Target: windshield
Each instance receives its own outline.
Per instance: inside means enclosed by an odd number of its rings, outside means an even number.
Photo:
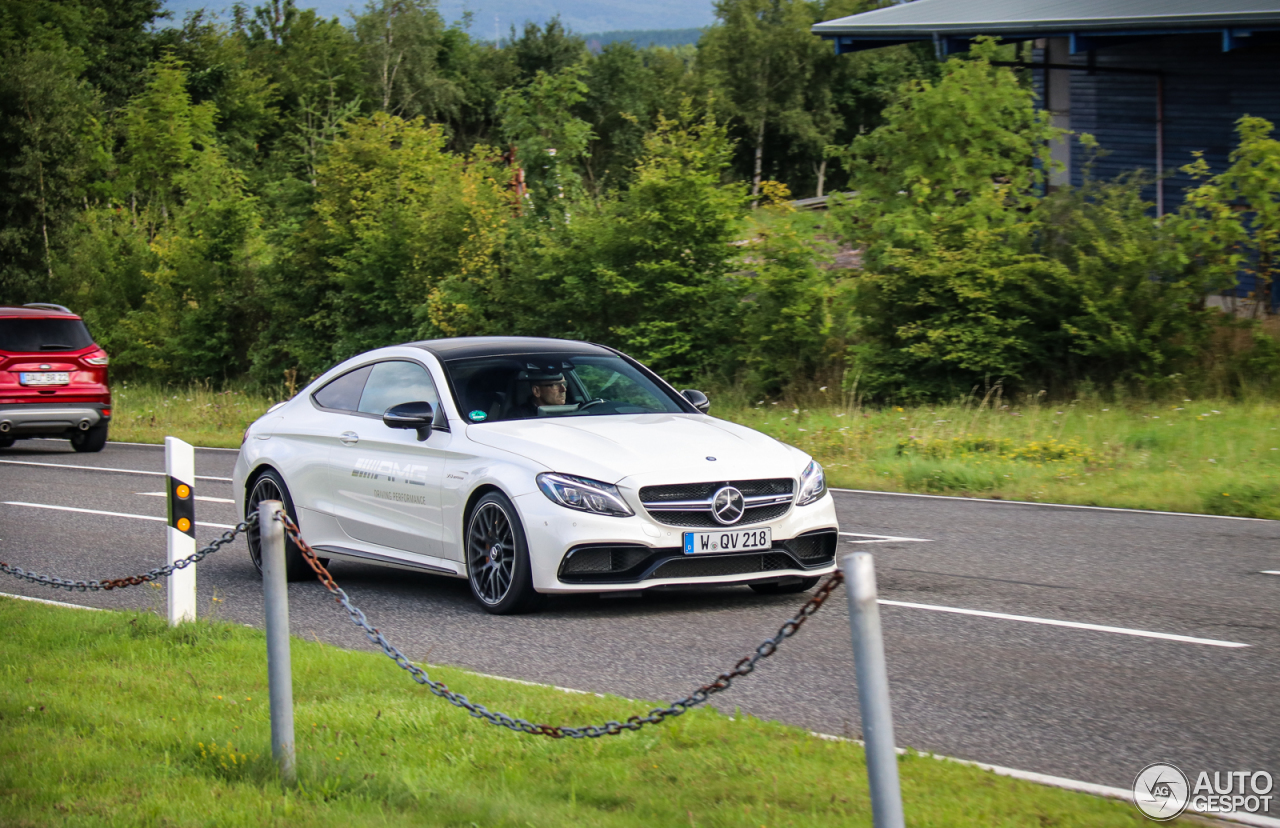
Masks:
[[[12,318],[0,318],[0,351],[25,353],[80,350],[93,344],[93,340],[83,322],[79,319],[59,318]]]
[[[533,418],[658,413],[681,413],[685,411],[672,396],[638,369],[617,356],[545,353],[460,359],[445,362],[463,417],[471,423]]]

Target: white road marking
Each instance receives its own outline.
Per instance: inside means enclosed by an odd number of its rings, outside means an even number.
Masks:
[[[194,499],[197,501],[233,504],[234,500],[230,498],[222,498],[196,495]],[[134,494],[144,496],[163,497],[167,497],[166,492],[138,492]]]
[[[160,449],[164,448],[163,444],[154,444],[133,442],[109,441],[109,444],[116,445],[122,445]],[[239,448],[192,446],[197,450],[206,451],[228,451],[239,452]]]
[[[163,444],[143,443],[110,440],[107,444],[163,449]],[[235,448],[215,447],[193,446],[197,450],[220,451],[233,451],[237,452],[240,450]],[[27,438],[30,439],[44,441],[54,441],[69,442],[68,438]]]
[[[1028,505],[1067,509],[1136,513],[1149,515],[1193,517],[1245,521],[1270,522],[1266,519],[1232,516],[1213,515],[1197,513],[1174,512],[1111,507],[1105,507],[1045,502],[1005,500],[953,496],[931,495],[912,493],[849,489],[830,487],[831,491],[836,492],[946,500],[997,504]]]
[[[103,609],[99,608],[49,600],[14,594],[4,593],[0,592],[0,597],[27,601],[81,610],[104,611]]]
[[[1261,571],[1260,575],[1261,574],[1275,575],[1280,576],[1280,571]]]
[[[941,612],[1002,620],[1006,620],[1092,631],[1126,635],[1229,648],[1242,648],[1252,646],[1242,643],[1141,630],[1088,623],[1066,621],[926,604],[879,599],[878,603],[882,605]]]
[[[27,461],[9,460],[0,460],[0,464],[7,464],[42,467],[71,469],[156,476],[166,476],[164,472],[80,465],[47,463]],[[232,482],[232,477],[204,476],[197,475],[196,480],[208,480],[222,482]]]
[[[847,543],[876,543],[899,542],[932,542],[931,539],[925,539],[860,533],[850,532],[840,532],[839,535],[861,538],[865,538],[862,540],[852,540],[844,541]]]
[[[106,516],[145,520],[150,521],[167,522],[167,518],[89,509],[41,504],[22,502],[4,501],[5,505],[26,507],[69,512],[101,515]],[[210,528],[227,529],[233,529],[235,526],[216,523],[197,521],[196,525]]]

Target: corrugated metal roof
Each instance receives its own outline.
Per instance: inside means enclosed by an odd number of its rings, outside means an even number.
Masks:
[[[1034,35],[1074,31],[1099,32],[1118,30],[1149,32],[1195,29],[1270,27],[1280,25],[1280,0],[979,0],[918,0],[817,24],[812,29],[815,34],[828,36],[897,37],[916,39],[935,35],[946,36],[1021,34]]]

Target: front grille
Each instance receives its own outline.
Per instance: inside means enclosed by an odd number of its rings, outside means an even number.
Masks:
[[[668,525],[695,528],[725,528],[723,524],[719,523],[709,511],[660,511],[650,512],[650,516],[662,523]],[[772,520],[785,514],[791,506],[790,502],[747,508],[743,516],[734,526],[753,524]]]
[[[814,569],[832,563],[837,539],[835,530],[823,530],[793,539],[777,541],[769,552],[685,555],[681,547],[650,548],[628,544],[599,544],[572,548],[565,556],[559,568],[559,579],[567,583],[597,583],[604,584],[635,583],[649,579],[713,577],[774,571]]]
[[[719,489],[725,486],[733,486],[748,497],[759,495],[778,494],[790,494],[793,490],[793,481],[788,478],[710,482],[689,484],[663,485],[641,487],[640,500],[645,503],[678,500],[709,499]]]
[[[674,501],[705,501],[707,505],[671,511],[647,509],[651,517],[666,525],[696,528],[718,528],[724,525],[716,521],[710,510],[710,501],[716,491],[725,486],[734,486],[746,497],[793,496],[794,481],[788,478],[767,479],[706,482],[702,483],[647,486],[640,489],[640,498],[646,507],[657,506]],[[775,519],[785,514],[792,504],[789,498],[786,502],[755,505],[748,504],[741,519],[732,525],[750,525]]]

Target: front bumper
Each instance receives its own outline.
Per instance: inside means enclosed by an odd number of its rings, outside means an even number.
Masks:
[[[103,412],[110,410],[110,405],[102,403],[52,403],[0,405],[0,437],[64,436],[67,432],[87,430],[101,423],[109,422],[111,416]]]
[[[816,503],[792,509],[776,520],[751,525],[771,528],[774,541],[772,550],[744,553],[684,555],[681,533],[697,529],[662,525],[644,513],[622,519],[581,513],[557,506],[538,491],[515,499],[525,527],[535,590],[545,593],[632,591],[664,586],[776,582],[821,576],[834,570],[838,528],[833,499],[829,493]]]

